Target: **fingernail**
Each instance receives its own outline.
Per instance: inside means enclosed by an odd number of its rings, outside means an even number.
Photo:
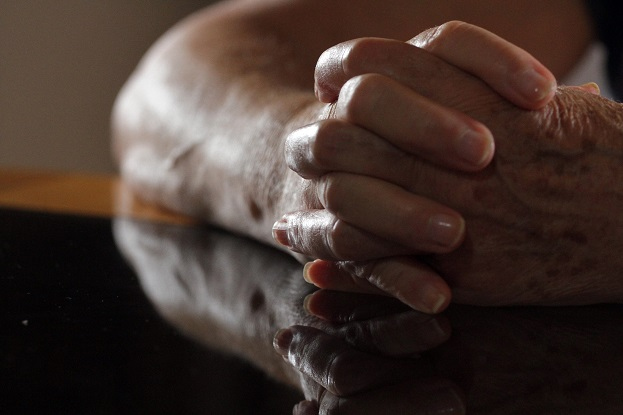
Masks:
[[[314,262],[307,262],[304,266],[303,272],[303,276],[304,280],[308,283],[313,284],[309,274],[309,271],[313,263]]]
[[[492,137],[488,134],[479,132],[470,129],[460,136],[455,145],[455,150],[462,159],[475,166],[484,166],[492,156],[494,144]]]
[[[533,69],[529,69],[518,76],[517,81],[520,92],[524,97],[531,102],[538,102],[543,100],[552,94],[556,87],[556,83],[541,74]]]
[[[291,247],[291,243],[289,239],[288,227],[288,223],[286,218],[281,218],[273,224],[272,233],[273,239],[281,245],[289,248]]]
[[[460,217],[443,214],[436,214],[429,218],[427,233],[429,240],[444,248],[450,248],[456,246],[460,242],[463,237],[465,225],[464,220]]]
[[[303,308],[306,313],[310,315],[313,315],[312,311],[311,313],[310,304],[312,299],[313,293],[311,294],[306,295],[303,301]]]
[[[291,343],[293,338],[293,332],[289,329],[280,329],[275,335],[273,339],[273,347],[279,354],[283,356],[287,355],[289,351],[289,347]]]
[[[423,306],[424,310],[420,310],[429,314],[437,314],[445,309],[448,301],[447,297],[442,293],[433,287],[423,287],[421,290],[421,299]]]
[[[592,94],[597,95],[601,95],[601,93],[600,88],[597,83],[593,82],[589,82],[578,87],[581,89]]]

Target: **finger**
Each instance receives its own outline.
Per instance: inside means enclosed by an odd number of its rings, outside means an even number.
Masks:
[[[437,164],[466,171],[475,171],[488,162],[493,152],[493,145],[487,141],[484,145],[465,143],[459,141],[453,142],[441,138],[442,131],[424,131],[427,127],[423,127],[414,121],[414,116],[405,108],[402,115],[395,114],[378,121],[370,122],[370,117],[385,117],[384,113],[371,108],[364,114],[358,114],[357,118],[362,119],[368,128],[375,128],[382,134],[388,134],[385,138],[369,130],[344,120],[330,119],[306,126],[292,132],[285,141],[285,156],[288,167],[305,179],[314,179],[333,170],[377,177],[407,188],[410,184],[410,178],[416,174],[423,164],[422,157]],[[395,122],[394,127],[390,129],[386,122]],[[427,114],[420,119],[431,119]]]
[[[412,193],[400,187],[374,178],[344,173],[330,173],[317,180],[316,195],[320,203],[338,219],[381,238],[411,249],[412,252],[447,253],[459,246],[465,236],[465,222],[459,213],[439,203]],[[310,233],[304,234],[306,238],[332,237],[326,227],[316,227],[317,234]],[[304,224],[297,229],[303,232],[309,231],[313,227]],[[299,221],[306,221],[305,217],[300,217]]]
[[[307,313],[314,316],[332,323],[347,323],[368,320],[400,313],[410,310],[410,308],[396,299],[386,295],[372,295],[349,291],[348,292],[323,289],[319,289],[306,296],[304,302],[304,307]],[[379,292],[378,288],[374,287]]]
[[[406,312],[369,320],[353,322],[344,325],[334,334],[338,337],[346,339],[347,342],[360,350],[370,353],[396,357],[404,357],[417,356],[421,353],[432,349],[444,343],[449,339],[451,332],[449,321],[444,316],[433,316],[411,310]]]
[[[388,141],[365,129],[342,120],[330,119],[303,127],[291,133],[287,138],[285,144],[285,156],[288,166],[300,176],[306,179],[316,178],[332,171],[341,171],[372,176],[393,181],[400,180],[402,176],[408,175],[410,166],[421,160],[399,149]],[[391,174],[395,169],[388,169],[387,166],[399,167],[402,173]]]
[[[315,402],[309,401],[300,401],[293,409],[293,415],[318,415],[319,412],[319,408]]]
[[[438,346],[447,341],[451,334],[451,327],[448,320],[445,316],[434,316],[411,310],[395,300],[385,297],[339,292],[327,290],[319,290],[307,296],[306,307],[310,314],[339,325],[337,329],[327,328],[327,333],[343,339],[355,348],[369,353],[390,356],[413,356]]]
[[[335,117],[368,130],[408,153],[420,156],[437,164],[468,171],[473,171],[481,169],[488,164],[493,156],[494,142],[490,131],[481,123],[454,109],[446,107],[423,96],[407,86],[389,77],[376,74],[366,74],[351,78],[341,88],[339,98],[335,106]]]
[[[289,328],[281,330],[275,335],[274,344],[276,351],[298,370],[335,395],[344,396],[374,388],[387,383],[399,381],[417,373],[421,365],[417,359],[391,359],[367,354],[353,348],[342,340],[311,327],[301,326],[293,326]]]
[[[449,63],[480,78],[501,95],[518,106],[528,109],[537,109],[543,107],[554,95],[556,84],[555,76],[534,57],[521,48],[482,28],[462,22],[452,21],[426,31],[413,38],[408,42],[431,53]]]
[[[388,39],[368,38],[356,39],[336,45],[322,54],[317,63],[315,74],[315,88],[318,99],[328,103],[336,100],[343,85],[354,76],[370,73],[386,75],[412,88],[419,93],[445,105],[451,104],[453,99],[447,84],[461,85],[461,91],[454,90],[454,95],[460,92],[467,96],[477,94],[479,82],[485,82],[499,94],[514,104],[527,109],[536,109],[546,104],[553,95],[556,87],[555,77],[539,62],[524,50],[483,29],[462,22],[451,22],[425,32],[406,43]],[[469,75],[476,75],[472,80]]]
[[[449,305],[451,297],[451,291],[445,280],[429,267],[413,258],[409,257],[396,257],[359,263],[347,261],[340,262],[314,261],[305,267],[305,279],[320,288],[347,291],[356,284],[347,282],[357,279],[365,280],[372,286],[390,296],[394,297],[416,310],[426,313],[435,314],[441,312]]]
[[[312,262],[307,262],[304,267],[303,274],[305,281],[321,289],[342,292],[376,295],[382,295],[387,297],[391,297],[391,295],[369,281],[358,276],[342,268],[338,262],[318,259]]]
[[[448,65],[444,62],[430,53],[407,43],[397,40],[368,37],[346,41],[328,49],[319,57],[315,70],[315,90],[317,98],[322,102],[329,103],[336,101],[344,84],[353,77],[365,74],[374,73],[387,76],[413,87],[418,84],[413,81],[425,79],[415,75],[422,72],[432,75],[440,68]],[[434,78],[430,82],[437,82]]]
[[[293,251],[311,257],[332,260],[344,259],[359,260],[382,257],[392,255],[409,253],[410,249],[404,246],[386,240],[356,227],[338,218],[331,212],[324,210],[309,210],[290,213],[285,215],[273,225],[273,237],[277,242]]]
[[[367,415],[390,414],[412,415],[431,414],[454,414],[458,415],[466,413],[466,403],[460,390],[448,380],[413,379],[352,396],[346,397],[338,397],[330,393],[324,394],[319,404],[319,415],[338,414],[343,415]]]

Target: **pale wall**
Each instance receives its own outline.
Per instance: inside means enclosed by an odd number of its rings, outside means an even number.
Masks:
[[[205,5],[211,1],[182,0],[1,0],[0,5],[0,166],[38,167],[47,169],[109,172],[114,170],[109,148],[109,114],[116,94],[150,44],[169,27],[184,16]]]

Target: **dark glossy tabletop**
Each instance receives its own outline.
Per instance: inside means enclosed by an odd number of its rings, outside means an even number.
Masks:
[[[290,388],[271,379],[283,376],[283,363],[272,349],[271,340],[275,327],[307,323],[322,327],[301,310],[302,299],[313,290],[300,279],[301,266],[286,255],[246,239],[203,226],[134,219],[46,212],[0,207],[0,296],[2,307],[0,342],[0,414],[288,414],[301,396]],[[452,327],[452,338],[441,346],[416,358],[427,361],[428,373],[416,376],[451,380],[463,391],[470,414],[623,414],[623,307],[614,305],[548,308],[483,308],[453,305],[445,314]],[[404,326],[405,338],[418,328]]]
[[[267,379],[266,375],[243,361],[200,345],[163,320],[145,295],[137,278],[120,253],[113,237],[111,219],[0,209],[0,295],[2,307],[0,341],[1,414],[268,414],[289,413],[299,395]]]

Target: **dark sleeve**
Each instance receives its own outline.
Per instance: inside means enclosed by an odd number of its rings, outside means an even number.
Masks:
[[[623,99],[623,1],[619,0],[586,0],[587,6],[593,20],[595,31],[600,40],[606,48],[608,53],[607,64],[607,71],[614,91],[618,99]]]

